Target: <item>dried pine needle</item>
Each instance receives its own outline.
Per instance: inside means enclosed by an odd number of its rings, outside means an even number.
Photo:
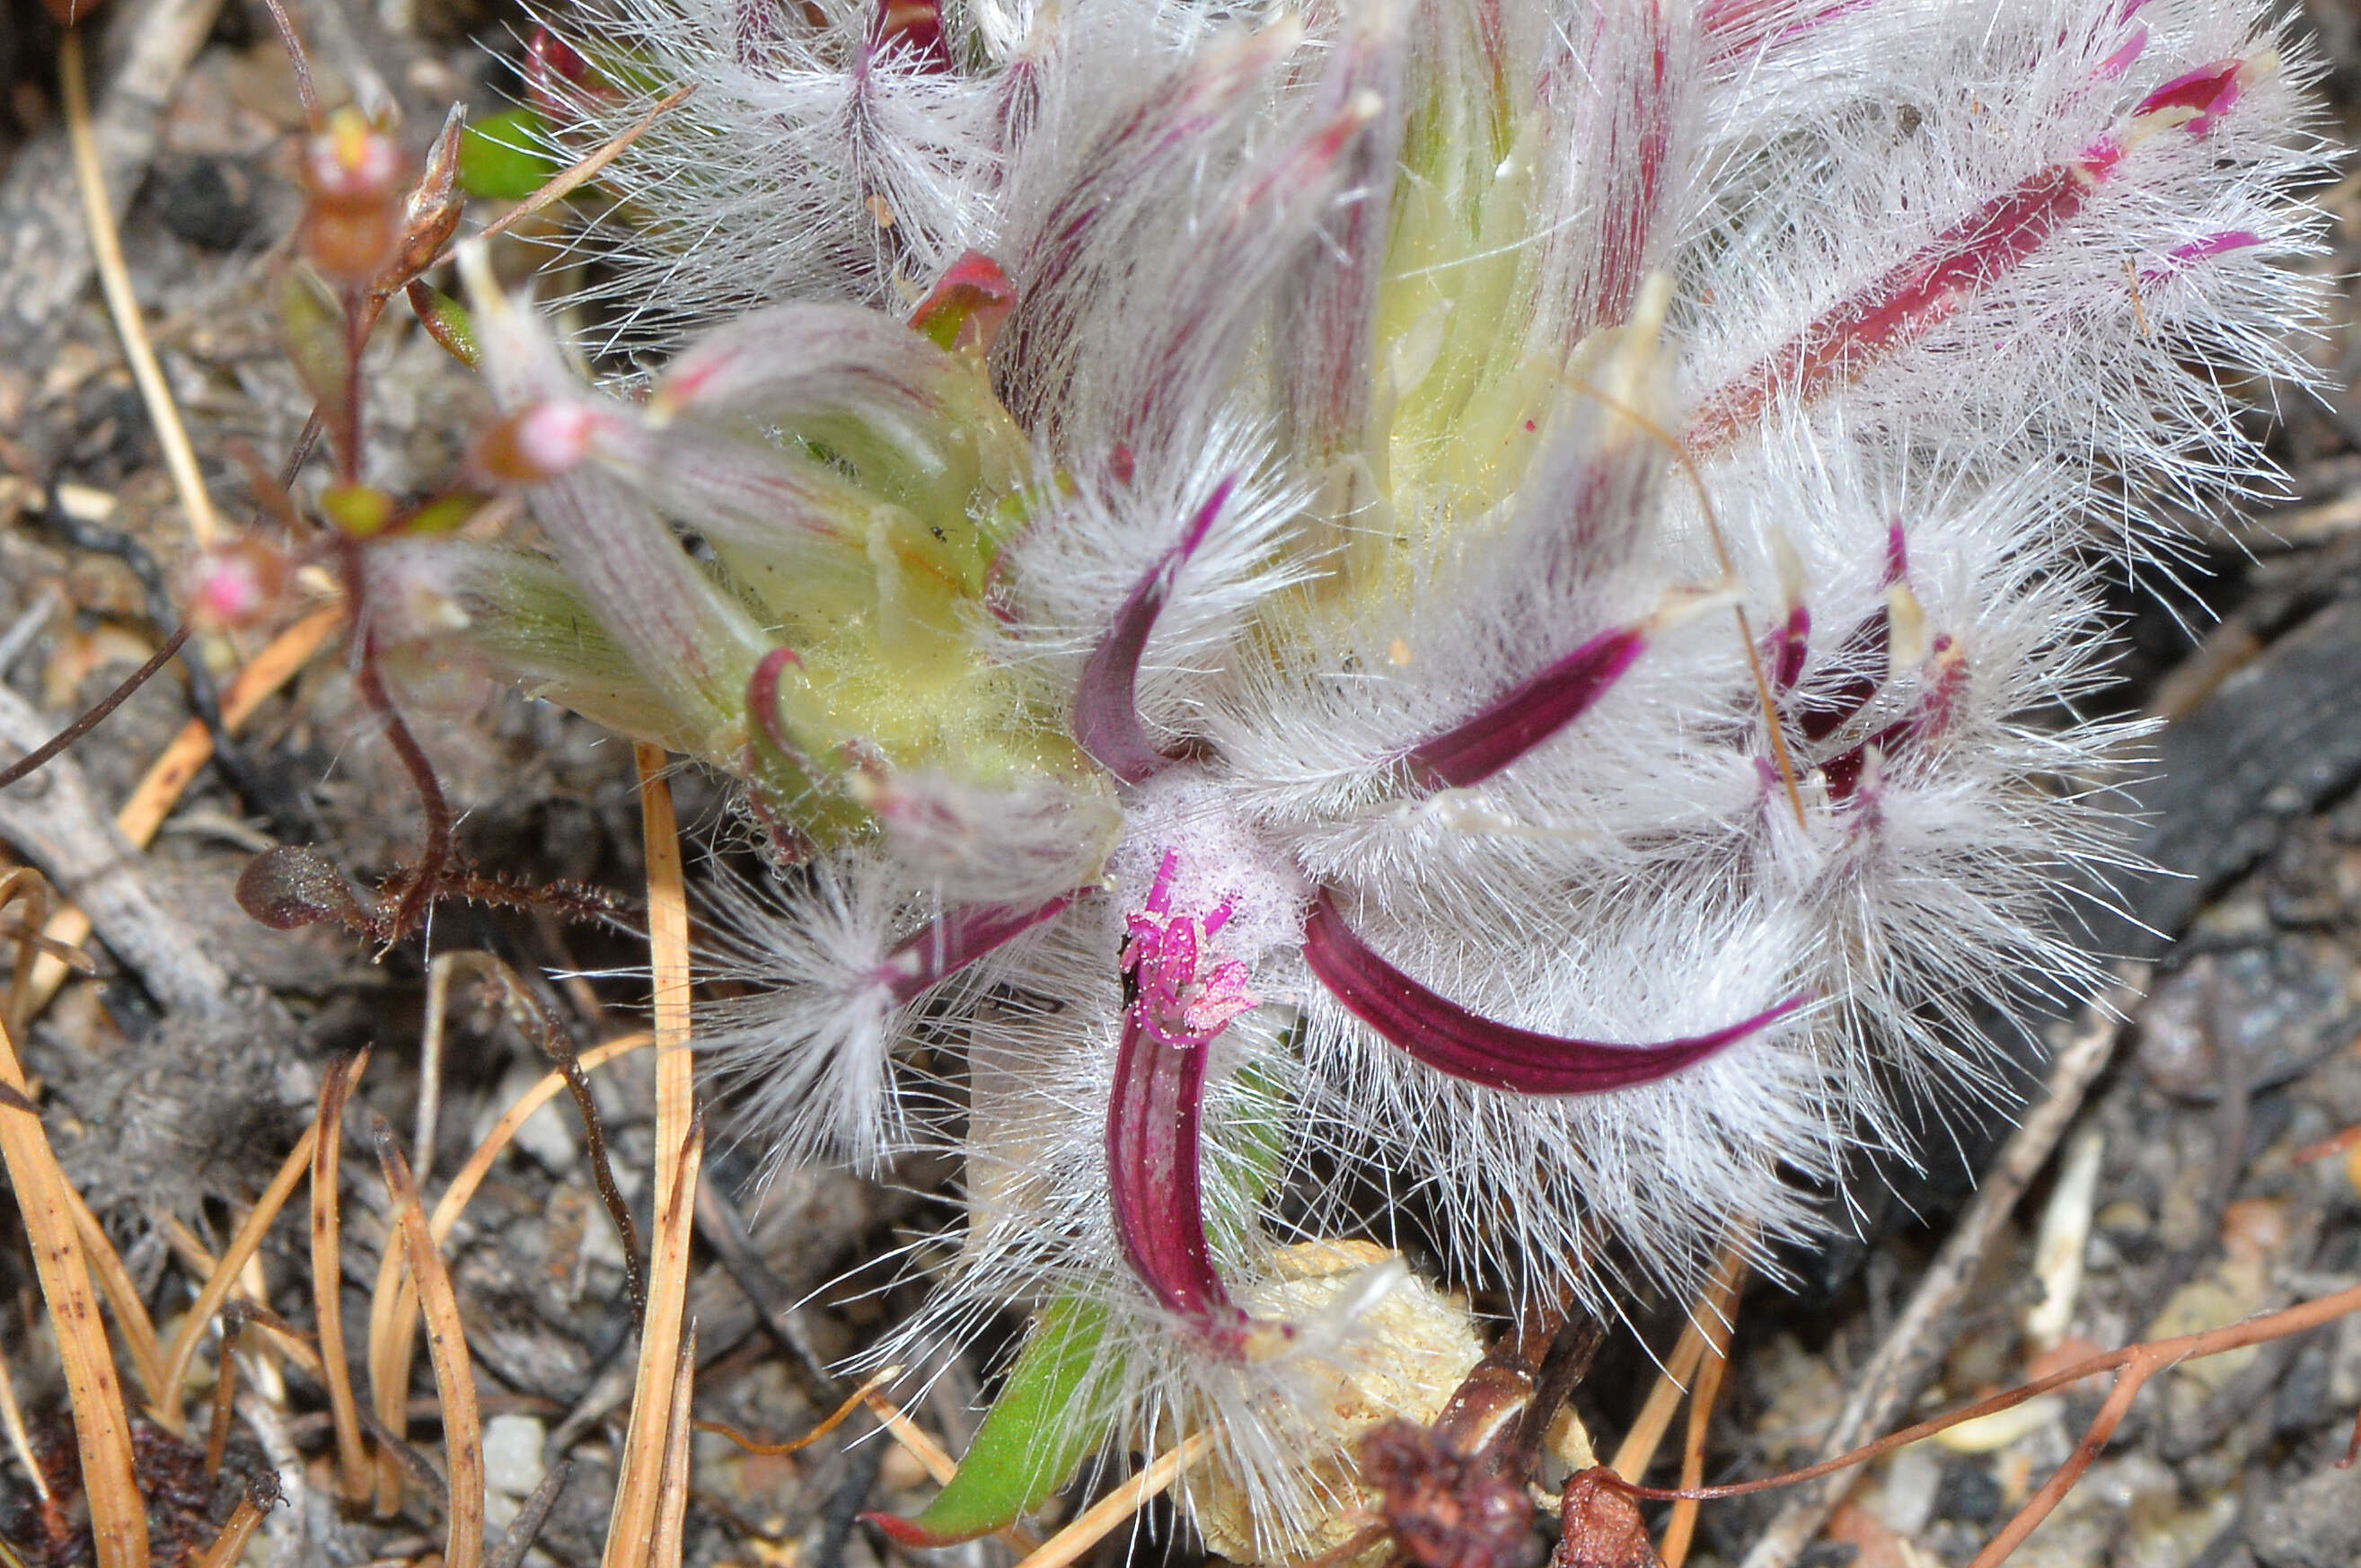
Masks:
[[[63,1190],[86,1258],[126,1345],[144,1393],[151,1401],[158,1398],[165,1379],[165,1360],[150,1314],[113,1244],[77,1190],[67,1185]]]
[[[413,1346],[412,1327],[416,1318],[415,1291],[401,1269],[401,1249],[389,1246],[383,1257],[372,1296],[367,1360],[370,1373],[373,1413],[378,1421],[399,1439],[407,1431],[407,1390]],[[437,1203],[429,1230],[438,1247],[445,1244],[467,1205],[498,1157],[530,1116],[568,1087],[562,1071],[546,1075],[508,1109],[459,1170]],[[394,1454],[380,1452],[377,1471],[377,1511],[381,1518],[398,1510],[403,1481],[401,1463]],[[653,1043],[651,1035],[635,1033],[582,1054],[578,1065],[586,1072]]]
[[[668,784],[664,781],[665,752],[642,743],[635,748],[640,774],[647,875],[655,1039],[657,1047],[657,1192],[670,1193],[677,1186],[677,1167],[694,1110],[693,1061],[691,1052],[689,926],[676,819]]]
[[[1610,1461],[1610,1468],[1624,1480],[1636,1484],[1653,1463],[1657,1450],[1702,1359],[1706,1344],[1704,1333],[1694,1318],[1682,1334],[1642,1410]]]
[[[1019,1563],[1017,1568],[1067,1568],[1170,1486],[1210,1449],[1216,1434],[1202,1430],[1163,1454],[1131,1481],[1090,1508]]]
[[[650,1568],[681,1568],[685,1544],[685,1519],[690,1487],[692,1409],[696,1360],[697,1329],[693,1319],[685,1332],[676,1359],[664,1454],[664,1475],[658,1500],[656,1530],[650,1552]]]
[[[67,1383],[98,1568],[147,1568],[148,1543],[145,1509],[135,1482],[128,1420],[66,1193],[69,1190],[38,1117],[16,1109],[0,1109],[0,1153],[24,1222]],[[0,1081],[22,1096],[27,1087],[8,1032],[0,1025]]]
[[[220,1343],[219,1367],[211,1398],[212,1409],[203,1456],[204,1473],[209,1481],[217,1479],[226,1453],[236,1388],[237,1368],[236,1354],[244,1323],[244,1317],[233,1310],[225,1313]]]
[[[26,1471],[38,1500],[46,1505],[51,1496],[45,1474],[33,1451],[14,1388],[13,1373],[7,1363],[4,1344],[0,1344],[0,1426],[4,1426],[10,1447]]]
[[[663,749],[641,743],[635,750],[641,781],[657,1061],[655,1190],[664,1196],[656,1224],[634,1396],[603,1563],[606,1568],[646,1568],[659,1496],[673,1376],[686,1300],[697,1171],[702,1161],[702,1121],[695,1108],[690,1038],[688,920],[676,817],[664,773],[668,762]]]
[[[482,1556],[486,1489],[480,1420],[469,1354],[455,1292],[429,1228],[419,1190],[390,1129],[379,1123],[375,1142],[388,1189],[397,1206],[404,1250],[425,1318],[427,1344],[440,1401],[448,1491],[445,1568],[478,1568]]]
[[[1690,1402],[1680,1482],[1682,1488],[1695,1488],[1702,1484],[1706,1443],[1712,1414],[1726,1371],[1737,1306],[1747,1266],[1735,1246],[1725,1253],[1716,1277],[1694,1316],[1702,1326],[1703,1348]],[[1664,1568],[1682,1568],[1694,1538],[1698,1505],[1694,1499],[1685,1498],[1675,1503],[1667,1523],[1660,1552]]]
[[[878,1393],[866,1393],[863,1400],[895,1440],[917,1459],[938,1486],[948,1485],[957,1472],[957,1464],[945,1450],[905,1414],[900,1409]]]
[[[365,1050],[331,1067],[323,1080],[313,1162],[311,1191],[311,1259],[318,1345],[336,1442],[339,1490],[347,1501],[357,1503],[368,1496],[372,1479],[362,1438],[346,1347],[342,1312],[340,1170],[343,1113],[350,1092],[365,1069],[369,1053]]]
[[[229,1568],[240,1560],[250,1539],[266,1516],[266,1510],[250,1493],[242,1498],[218,1535],[196,1563],[196,1568]]]
[[[635,1390],[603,1563],[605,1568],[646,1568],[660,1495],[665,1442],[670,1424],[669,1401],[687,1292],[695,1187],[702,1158],[702,1115],[692,1117],[686,1139],[673,1164],[676,1173],[657,1221],[650,1277],[649,1302],[642,1335]]]
[[[221,529],[184,425],[148,335],[126,264],[104,177],[93,126],[80,32],[69,27],[60,44],[60,82],[74,167],[96,269],[130,369],[153,427],[197,548],[211,549]]]
[[[206,1279],[172,1343],[156,1407],[160,1421],[177,1433],[183,1426],[183,1385],[200,1337],[225,1300],[239,1274],[301,1181],[309,1174],[317,1132],[316,1126],[305,1130]]]

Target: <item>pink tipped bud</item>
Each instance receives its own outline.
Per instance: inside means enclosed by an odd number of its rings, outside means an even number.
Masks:
[[[269,616],[283,600],[290,566],[284,554],[257,542],[244,541],[200,554],[187,572],[184,598],[191,618],[210,628],[234,628],[252,625]]]
[[[472,458],[478,470],[496,484],[536,485],[570,471],[587,459],[607,418],[586,404],[555,400],[535,404],[493,427],[479,440]]]

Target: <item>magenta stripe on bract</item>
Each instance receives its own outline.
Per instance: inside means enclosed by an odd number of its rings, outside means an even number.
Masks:
[[[1483,1018],[1437,994],[1388,962],[1353,932],[1324,889],[1313,899],[1304,935],[1303,953],[1314,977],[1356,1016],[1406,1054],[1444,1074],[1487,1087],[1533,1096],[1568,1096],[1595,1093],[1653,1082],[1683,1070],[1786,1016],[1808,999],[1800,993],[1755,1016],[1708,1035],[1646,1045],[1613,1044],[1552,1036]]]

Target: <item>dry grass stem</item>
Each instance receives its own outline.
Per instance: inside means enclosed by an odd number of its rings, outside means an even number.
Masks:
[[[60,45],[60,81],[73,162],[99,280],[128,364],[156,434],[196,547],[208,550],[214,544],[221,529],[179,411],[148,335],[130,280],[104,183],[92,118],[80,32],[69,27]]]
[[[311,1256],[317,1341],[336,1442],[339,1491],[348,1502],[357,1503],[368,1496],[372,1478],[362,1440],[343,1329],[340,1189],[343,1113],[351,1091],[367,1067],[368,1050],[333,1065],[324,1078],[313,1162],[311,1190]]]
[[[424,1315],[426,1341],[441,1407],[448,1496],[445,1568],[478,1568],[482,1556],[486,1489],[480,1420],[470,1359],[454,1288],[429,1227],[419,1190],[389,1127],[379,1124],[376,1134],[377,1151],[390,1193],[397,1206],[404,1252]]]
[[[266,1510],[249,1495],[240,1499],[235,1510],[217,1536],[196,1563],[195,1568],[227,1568],[239,1562],[250,1539],[266,1516]]]
[[[1693,1315],[1642,1409],[1609,1465],[1624,1481],[1636,1484],[1649,1468],[1702,1360],[1707,1339],[1697,1317]]]
[[[1724,1254],[1719,1270],[1693,1318],[1702,1328],[1702,1351],[1691,1395],[1679,1485],[1686,1490],[1702,1484],[1706,1444],[1715,1404],[1727,1370],[1729,1348],[1747,1267],[1740,1250],[1734,1245]],[[1675,1504],[1659,1550],[1664,1568],[1682,1568],[1693,1541],[1699,1504],[1686,1498]]]
[[[696,1363],[697,1328],[693,1320],[686,1330],[675,1361],[663,1462],[664,1473],[658,1498],[656,1528],[650,1552],[650,1568],[681,1568],[684,1554],[686,1511],[690,1491],[693,1387]]]
[[[66,1379],[98,1568],[146,1568],[149,1556],[145,1509],[135,1482],[129,1422],[66,1193],[70,1190],[38,1117],[17,1109],[0,1109],[0,1149],[33,1254],[38,1283],[51,1321]],[[0,1082],[22,1096],[27,1087],[10,1035],[0,1025]]]
[[[859,1409],[875,1390],[900,1377],[903,1368],[893,1365],[879,1372],[841,1402],[828,1417],[801,1437],[774,1444],[757,1442],[726,1423],[700,1419],[694,1423],[697,1429],[720,1435],[751,1455],[779,1457],[793,1454],[819,1441]]]
[[[313,612],[281,633],[237,674],[222,695],[224,725],[234,731],[248,719],[264,700],[298,673],[345,620],[342,606],[330,606]],[[193,777],[214,753],[213,737],[201,720],[191,719],[148,769],[117,814],[116,825],[129,841],[142,848],[149,844]],[[69,966],[46,954],[36,963],[29,989],[28,1012],[37,1014],[65,981]],[[81,910],[69,905],[50,919],[42,935],[67,948],[81,946],[91,935],[90,920]]]
[[[646,1568],[656,1519],[671,1414],[669,1405],[687,1293],[695,1186],[702,1157],[702,1116],[692,1116],[687,1136],[672,1164],[676,1177],[664,1197],[655,1227],[648,1305],[642,1333],[635,1389],[604,1556],[603,1568]]]
[[[171,1344],[157,1404],[158,1417],[169,1428],[178,1432],[183,1425],[184,1383],[200,1337],[227,1298],[237,1277],[300,1182],[309,1174],[318,1128],[307,1127],[205,1280]]]
[[[401,1266],[401,1248],[389,1246],[381,1261],[372,1298],[367,1354],[375,1420],[398,1440],[407,1431],[407,1387],[414,1345],[415,1292]],[[529,1117],[568,1087],[563,1071],[546,1075],[508,1109],[458,1171],[435,1206],[429,1230],[438,1247],[445,1243],[467,1204],[499,1157]],[[377,1513],[385,1518],[399,1510],[403,1472],[398,1455],[380,1452],[376,1471]],[[586,1072],[653,1043],[653,1035],[634,1034],[598,1047],[578,1058],[578,1066]]]
[[[1202,1430],[1159,1456],[1140,1474],[1082,1513],[1020,1563],[1017,1568],[1067,1568],[1170,1486],[1210,1449],[1216,1434]]]
[[[13,1373],[7,1362],[4,1343],[0,1343],[0,1426],[4,1426],[10,1447],[26,1471],[38,1498],[46,1505],[51,1494],[44,1473],[34,1453],[13,1385]]]
[[[69,1186],[63,1189],[86,1259],[124,1339],[144,1394],[151,1402],[159,1397],[165,1379],[166,1363],[152,1319],[115,1247],[78,1192]]]

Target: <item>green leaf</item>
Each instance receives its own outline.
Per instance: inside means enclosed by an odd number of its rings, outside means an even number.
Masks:
[[[324,490],[320,499],[321,508],[334,524],[349,537],[369,539],[386,531],[397,514],[394,499],[381,489],[363,485],[336,485]]]
[[[458,181],[470,196],[500,200],[520,200],[533,193],[558,173],[563,166],[551,151],[546,123],[537,110],[521,106],[489,115],[464,130],[458,155]]]
[[[472,316],[462,303],[418,280],[407,285],[407,297],[420,323],[433,341],[469,368],[477,368],[480,360],[480,348],[473,328]]]
[[[1043,1506],[1108,1437],[1110,1368],[1097,1363],[1106,1321],[1104,1306],[1068,1296],[1053,1301],[1042,1314],[952,1480],[915,1519],[870,1516],[892,1539],[906,1545],[927,1548],[957,1544],[1005,1528]]]

